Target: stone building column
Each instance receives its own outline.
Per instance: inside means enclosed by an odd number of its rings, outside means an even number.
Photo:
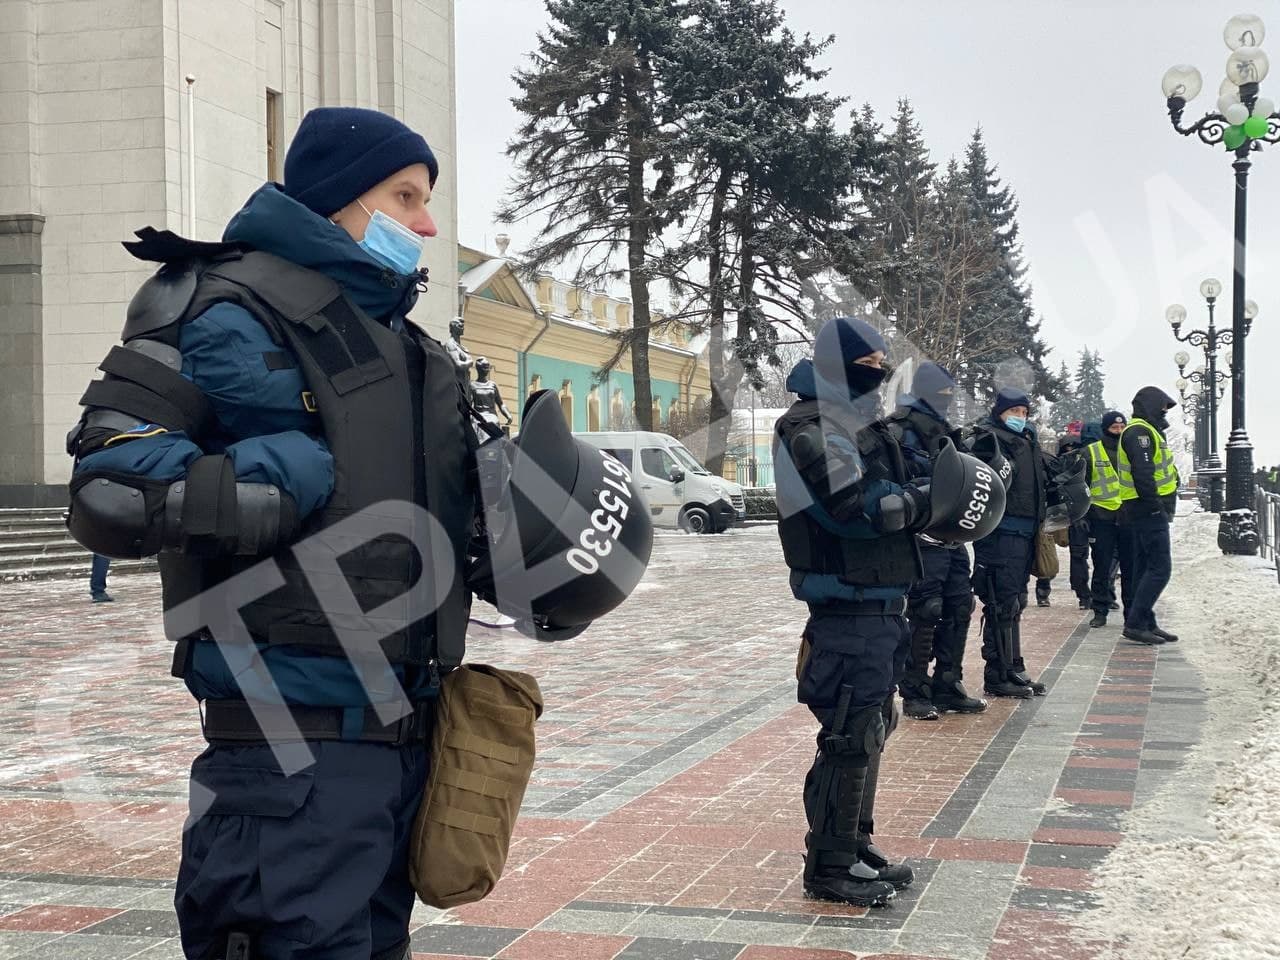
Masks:
[[[4,441],[0,446],[0,506],[43,506],[49,496],[43,487],[43,307],[41,266],[42,260],[41,239],[45,218],[37,214],[0,212],[0,385],[0,424],[4,424]]]

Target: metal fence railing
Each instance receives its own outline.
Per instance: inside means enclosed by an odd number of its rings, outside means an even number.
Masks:
[[[1256,516],[1261,556],[1265,559],[1270,558],[1276,566],[1277,576],[1280,580],[1280,494],[1267,492],[1259,487],[1256,489]]]
[[[737,460],[735,481],[744,487],[751,488],[766,488],[774,486],[774,474],[772,461],[764,458],[743,457]]]

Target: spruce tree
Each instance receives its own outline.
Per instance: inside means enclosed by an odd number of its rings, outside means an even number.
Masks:
[[[1041,322],[1034,313],[1030,286],[1026,284],[1017,220],[1017,202],[1011,189],[1002,183],[989,159],[982,130],[978,127],[965,151],[964,176],[978,216],[991,232],[1000,261],[981,284],[972,326],[986,331],[993,344],[989,356],[966,371],[968,384],[975,392],[988,393],[1002,385],[995,382],[1000,365],[1017,358],[1028,364],[1034,394],[1045,398],[1052,397],[1062,386],[1044,364],[1049,349],[1040,335]]]
[[[589,284],[626,275],[630,283],[633,335],[629,339],[637,421],[645,429],[652,429],[652,399],[648,351],[651,319],[649,286],[661,233],[680,214],[670,142],[675,132],[658,73],[664,53],[679,37],[686,4],[681,0],[546,0],[551,23],[539,36],[532,66],[513,75],[520,92],[513,102],[523,121],[506,150],[518,167],[512,188],[497,217],[505,223],[532,217],[546,220],[523,257],[523,268],[532,274],[570,260],[576,262],[575,282]]]
[[[1080,398],[1072,382],[1070,371],[1066,362],[1062,361],[1057,377],[1061,385],[1056,394],[1056,399],[1052,405],[1051,418],[1051,425],[1058,429],[1065,428],[1065,425],[1080,417]]]
[[[912,315],[920,308],[919,283],[928,263],[921,250],[928,244],[921,234],[928,226],[935,208],[934,182],[936,166],[930,159],[921,128],[910,101],[904,98],[900,100],[879,160],[879,178],[865,198],[869,216],[879,234],[870,251],[874,273],[877,278],[876,290],[867,292],[883,317],[890,319],[904,331],[919,325]]]
[[[1075,393],[1078,405],[1078,417],[1086,422],[1099,421],[1107,409],[1104,398],[1105,378],[1103,370],[1103,362],[1099,352],[1090,352],[1087,348],[1081,351],[1075,379]]]
[[[699,212],[684,223],[684,242],[663,261],[675,290],[693,296],[683,319],[697,321],[708,333],[712,389],[706,466],[718,473],[724,453],[735,396],[744,376],[759,384],[763,367],[777,365],[777,323],[802,326],[809,314],[805,283],[834,263],[837,248],[851,243],[855,170],[862,161],[859,145],[835,128],[834,115],[843,101],[815,89],[825,75],[813,63],[833,40],[796,36],[787,28],[777,0],[690,0],[685,32],[663,64],[664,93],[683,132],[675,142],[678,166],[689,174],[685,205]]]

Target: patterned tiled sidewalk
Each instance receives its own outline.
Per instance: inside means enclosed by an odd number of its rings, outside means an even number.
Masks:
[[[877,818],[879,844],[913,863],[918,880],[886,910],[870,911],[802,900],[799,880],[804,823],[798,792],[813,751],[814,722],[794,698],[793,662],[803,610],[790,599],[774,530],[765,526],[708,538],[660,536],[647,579],[624,607],[574,642],[541,646],[507,631],[473,630],[470,658],[537,674],[549,707],[539,725],[540,754],[504,879],[488,900],[445,913],[420,906],[415,915],[415,956],[556,960],[789,960],[881,956],[960,959],[1094,956],[1097,946],[1071,937],[1071,917],[1091,905],[1090,872],[1120,839],[1122,813],[1163,782],[1195,739],[1206,705],[1178,655],[1119,643],[1119,630],[1089,631],[1063,589],[1054,608],[1028,610],[1023,638],[1029,661],[1050,685],[1050,696],[1027,702],[996,701],[981,717],[946,716],[940,723],[903,722],[886,753]],[[167,670],[170,651],[159,629],[157,581],[142,576],[113,578],[114,605],[90,605],[79,582],[0,587],[0,958],[179,958],[170,894],[186,801],[185,770],[200,746],[193,704]],[[970,650],[968,673],[981,677],[976,649]]]

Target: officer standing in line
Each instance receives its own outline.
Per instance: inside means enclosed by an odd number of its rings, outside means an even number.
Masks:
[[[1091,605],[1089,559],[1089,545],[1090,541],[1089,522],[1087,516],[1072,523],[1068,528],[1068,544],[1070,561],[1069,572],[1069,584],[1077,598],[1079,610],[1089,610]],[[1064,463],[1082,461],[1083,455],[1082,433],[1069,431],[1058,444],[1058,459]]]
[[[1089,424],[1085,433],[1086,478],[1090,486],[1091,506],[1088,519],[1093,568],[1091,584],[1092,629],[1106,626],[1109,611],[1117,608],[1114,585],[1114,571],[1118,565],[1120,572],[1121,594],[1126,610],[1131,603],[1132,583],[1130,529],[1117,523],[1122,502],[1118,468],[1120,437],[1127,423],[1125,416],[1117,411],[1106,411],[1099,425]]]
[[[1046,686],[1030,678],[1021,652],[1020,619],[1027,602],[1027,584],[1034,561],[1035,539],[1046,516],[1047,470],[1034,427],[1028,424],[1030,402],[1025,393],[1015,388],[1001,388],[996,395],[990,416],[974,425],[975,437],[985,434],[992,436],[1014,471],[1003,518],[994,532],[974,543],[973,589],[983,607],[984,691],[991,696],[1022,698],[1046,694]]]
[[[1176,642],[1177,636],[1159,628],[1153,608],[1171,576],[1171,551],[1169,525],[1176,513],[1176,495],[1179,483],[1178,473],[1164,436],[1168,426],[1167,413],[1177,403],[1158,387],[1147,386],[1138,391],[1133,400],[1133,415],[1120,437],[1118,469],[1121,505],[1120,523],[1127,526],[1131,537],[1134,584],[1131,601],[1125,612],[1124,637],[1146,645]]]
[[[895,683],[901,672],[909,635],[903,615],[909,586],[922,575],[915,534],[928,530],[949,541],[985,534],[1003,511],[1004,488],[990,468],[948,446],[939,454],[930,482],[911,481],[900,447],[883,421],[877,419],[879,390],[885,377],[885,342],[877,330],[863,320],[839,317],[825,323],[815,339],[813,360],[804,359],[790,372],[786,388],[800,397],[777,422],[774,446],[780,536],[794,594],[810,611],[797,663],[798,697],[821,723],[814,763],[805,781],[804,802],[809,825],[804,873],[805,896],[865,906],[883,905],[914,878],[909,867],[891,863],[872,842],[874,804],[881,753],[896,720]]]
[[[183,833],[175,903],[184,954],[193,960],[407,959],[414,892],[407,867],[411,830],[426,783],[430,716],[442,675],[462,662],[471,590],[493,599],[469,574],[485,549],[472,538],[478,528],[477,449],[461,382],[446,349],[405,320],[427,278],[418,266],[423,241],[438,232],[428,209],[439,166],[425,139],[394,118],[375,111],[332,107],[305,115],[285,158],[286,184],[265,183],[227,225],[223,243],[199,243],[146,228],[129,247],[138,258],[165,264],[133,297],[122,338],[81,400],[85,412],[67,442],[74,458],[69,529],[86,548],[117,558],[159,555],[167,635],[175,642],[173,670],[200,703],[202,731],[210,745],[192,764],[192,810]],[[527,405],[513,476],[527,455],[543,472],[600,486],[599,453],[582,454],[549,395]],[[530,605],[531,629],[580,630],[561,606],[574,587],[565,585]],[[349,521],[376,523],[402,507],[409,512],[391,529],[355,536]],[[633,509],[610,547],[619,547],[649,521]],[[385,636],[348,639],[361,610]],[[331,622],[327,612],[345,589],[356,613]],[[635,582],[614,576],[608,599],[620,601]],[[596,561],[599,574],[629,551],[611,548]],[[236,627],[189,619],[233,613]],[[560,446],[540,443],[539,420]],[[601,580],[583,575],[583,588],[598,592]]]
[[[970,581],[971,569],[967,550],[961,544],[944,544],[924,533],[918,536],[924,574],[910,589],[907,609],[911,638],[904,674],[900,684],[904,713],[913,719],[936,720],[943,712],[978,713],[986,709],[986,701],[970,696],[963,684],[963,660],[974,604]],[[900,397],[898,409],[886,420],[901,445],[913,478],[928,478],[933,458],[947,438],[960,449],[965,449],[959,432],[947,422],[957,383],[942,366],[925,361],[915,373],[910,394]],[[932,681],[929,676],[930,660],[936,660]]]

